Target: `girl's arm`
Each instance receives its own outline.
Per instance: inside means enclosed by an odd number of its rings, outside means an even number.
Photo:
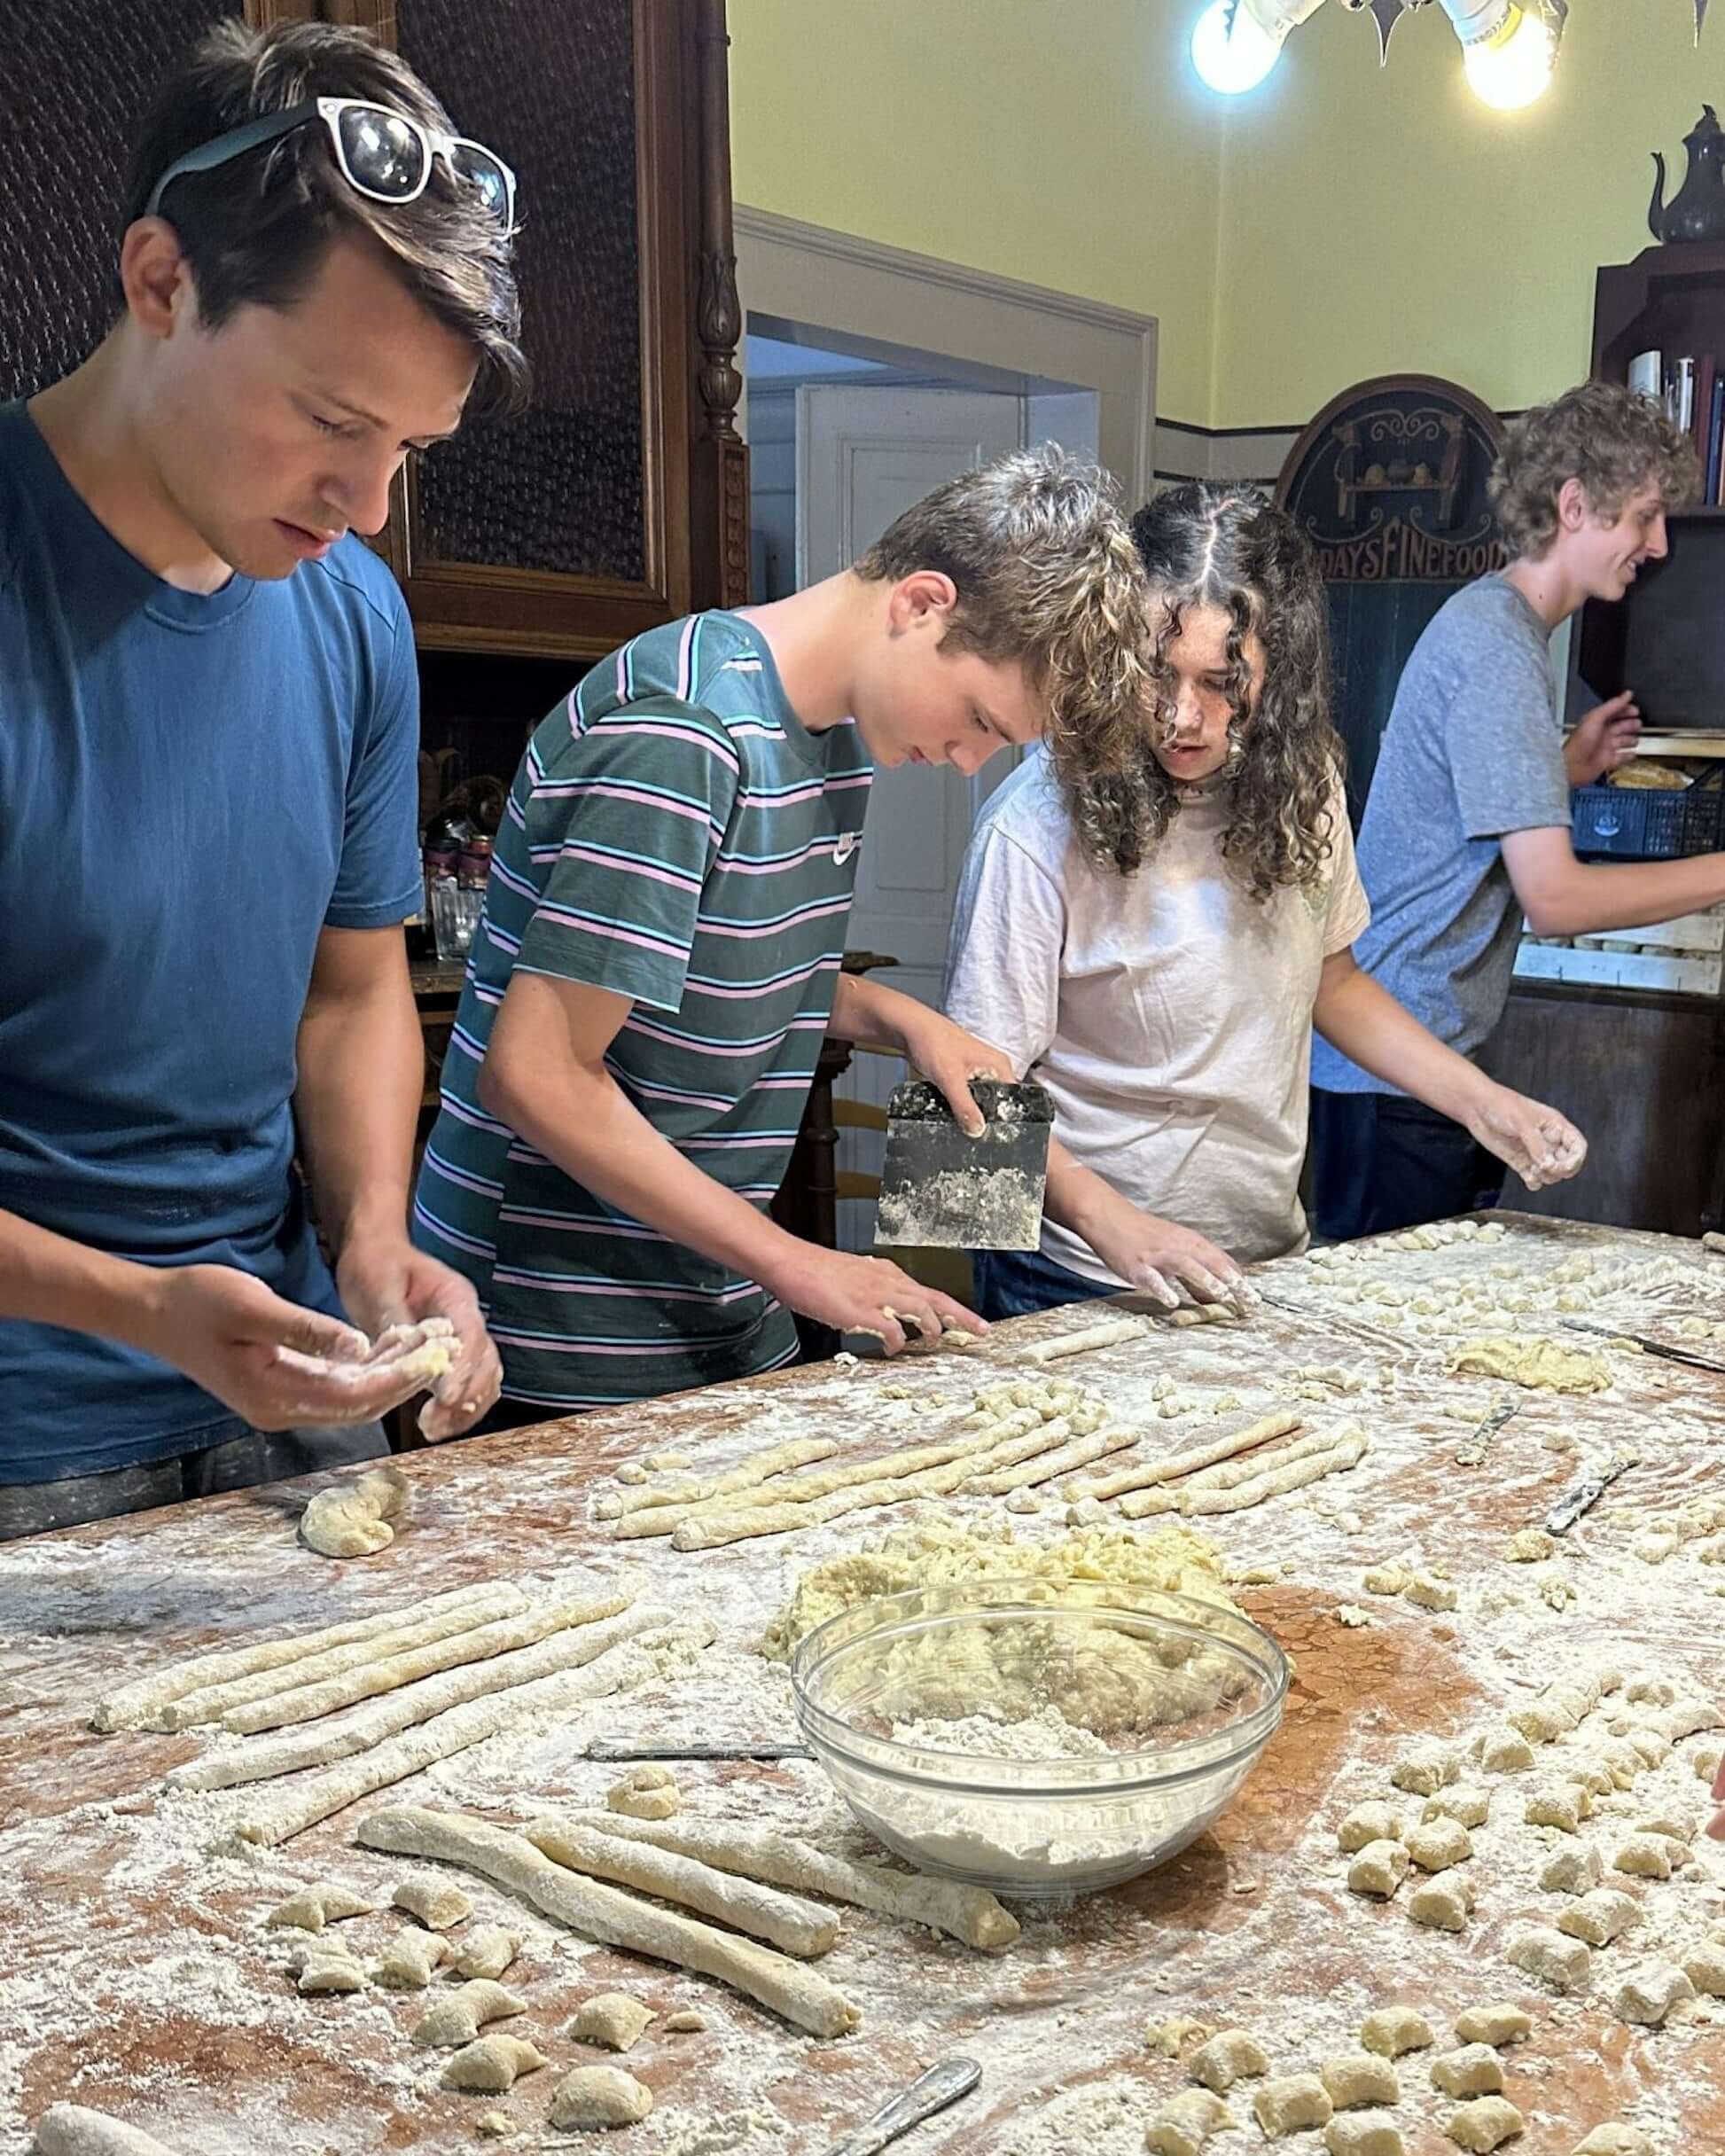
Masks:
[[[1532,1191],[1578,1173],[1587,1156],[1587,1140],[1559,1112],[1497,1084],[1476,1066],[1439,1041],[1357,965],[1349,949],[1325,958],[1313,1014],[1315,1029],[1352,1062],[1467,1128],[1479,1143],[1510,1167]]]

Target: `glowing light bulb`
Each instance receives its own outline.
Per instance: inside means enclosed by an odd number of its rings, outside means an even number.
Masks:
[[[1464,46],[1464,68],[1471,86],[1483,102],[1498,110],[1510,111],[1523,108],[1538,98],[1550,84],[1555,58],[1555,42],[1544,20],[1511,2],[1498,29]]]
[[[1201,79],[1212,90],[1222,95],[1239,95],[1254,88],[1267,77],[1279,56],[1287,28],[1274,33],[1264,29],[1244,0],[1235,0],[1230,27],[1229,0],[1212,0],[1196,23],[1190,41],[1191,59]]]

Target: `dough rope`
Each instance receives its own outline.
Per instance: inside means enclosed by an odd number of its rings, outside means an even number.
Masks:
[[[1089,1480],[1069,1487],[1062,1495],[1077,1501],[1088,1497],[1108,1499],[1125,1492],[1152,1487],[1204,1469],[1276,1438],[1293,1433],[1303,1426],[1300,1415],[1280,1411],[1186,1452],[1171,1454],[1142,1466],[1124,1469],[1097,1480]]]
[[[815,1958],[829,1950],[838,1935],[839,1921],[830,1910],[778,1892],[769,1886],[736,1877],[683,1855],[606,1833],[582,1821],[547,1816],[526,1828],[527,1839],[559,1865],[697,1910],[738,1930],[746,1932],[799,1958]]]
[[[315,1729],[294,1728],[285,1734],[211,1752],[170,1770],[163,1781],[168,1790],[208,1790],[271,1778],[314,1766],[331,1766],[456,1706],[589,1663],[635,1635],[672,1624],[675,1613],[665,1606],[643,1605],[589,1626],[568,1628],[537,1645],[426,1679]]]
[[[347,1621],[308,1633],[292,1635],[208,1653],[168,1667],[123,1686],[97,1702],[90,1725],[102,1731],[147,1725],[149,1717],[166,1704],[196,1690],[256,1672],[276,1668],[332,1647],[376,1637],[419,1619],[427,1619],[496,1591],[488,1583],[459,1588],[409,1606],[399,1606],[363,1618]]]
[[[162,1707],[148,1726],[175,1731],[222,1719],[230,1710],[346,1673],[368,1663],[463,1634],[527,1607],[528,1597],[511,1582],[448,1611],[402,1624],[397,1629],[359,1642],[343,1644],[291,1663],[199,1689]]]
[[[840,1449],[835,1439],[795,1440],[749,1457],[728,1471],[703,1478],[683,1478],[603,1495],[595,1503],[595,1516],[601,1519],[616,1519],[642,1509],[710,1501],[758,1485],[787,1472],[830,1457]]]
[[[368,1848],[454,1863],[513,1893],[547,1916],[590,1939],[712,1977],[817,2036],[837,2036],[857,2027],[861,2011],[827,1979],[785,1956],[560,1868],[522,1835],[480,1821],[414,1806],[374,1812],[360,1824],[358,1840]]]
[[[1148,1337],[1149,1330],[1141,1320],[1130,1316],[1104,1321],[1034,1344],[1024,1350],[1026,1360],[1040,1366],[1060,1359]]]
[[[927,1926],[980,1950],[995,1951],[1011,1945],[1019,1935],[1019,1924],[987,1890],[831,1855],[801,1840],[769,1829],[728,1822],[706,1822],[681,1817],[675,1822],[650,1823],[606,1817],[598,1826],[618,1838],[645,1843],[695,1859],[712,1867],[802,1894],[816,1893],[902,1921]]]
[[[363,1797],[485,1740],[522,1715],[550,1707],[558,1710],[644,1683],[658,1668],[648,1646],[682,1637],[705,1646],[712,1632],[684,1625],[644,1635],[601,1655],[590,1665],[486,1695],[433,1717],[418,1727],[316,1775],[244,1817],[236,1829],[241,1841],[275,1847]]]
[[[223,1728],[238,1734],[249,1734],[309,1721],[457,1667],[495,1659],[498,1654],[535,1644],[557,1632],[618,1613],[627,1604],[627,1597],[562,1600],[364,1664],[319,1683],[300,1686],[228,1711],[222,1718]]]

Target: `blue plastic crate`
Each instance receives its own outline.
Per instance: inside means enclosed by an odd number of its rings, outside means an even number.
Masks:
[[[1717,788],[1693,786],[1680,791],[1615,787],[1601,784],[1576,789],[1573,796],[1573,844],[1577,854],[1648,860],[1684,857],[1717,849],[1721,843],[1721,809],[1725,809],[1725,793]]]

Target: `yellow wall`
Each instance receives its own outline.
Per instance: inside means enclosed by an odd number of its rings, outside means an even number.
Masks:
[[[764,209],[1159,316],[1159,405],[1166,416],[1203,423],[1210,409],[1220,189],[1221,118],[1185,64],[1183,9],[1170,0],[730,0],[733,176],[737,199]]]
[[[1645,224],[1655,146],[1682,173],[1682,139],[1707,100],[1725,94],[1725,20],[1715,20],[1696,52],[1690,0],[1583,0],[1573,7],[1554,83],[1544,98],[1519,114],[1493,113],[1465,88],[1455,35],[1438,5],[1401,19],[1382,72],[1371,21],[1330,4],[1292,35],[1269,82],[1229,113],[1225,123],[1221,301],[1212,422],[1231,426],[1300,423],[1349,382],[1385,371],[1427,371],[1461,381],[1497,410],[1523,408],[1586,374],[1590,351],[1594,274],[1598,264],[1630,260],[1650,239]]]
[[[1296,426],[1346,384],[1378,371],[1423,371],[1457,379],[1498,409],[1518,409],[1563,387],[1587,369],[1595,268],[1640,250],[1655,145],[1682,169],[1681,139],[1707,97],[1725,104],[1725,19],[1693,49],[1691,0],[1577,0],[1550,94],[1525,113],[1491,113],[1465,88],[1455,35],[1438,4],[1403,18],[1382,72],[1372,23],[1334,1],[1294,34],[1268,82],[1240,104],[1224,105],[1196,82],[1185,43],[1199,0],[730,0],[735,189],[741,202],[1156,315],[1161,323],[1159,406],[1165,418],[1231,427]]]

